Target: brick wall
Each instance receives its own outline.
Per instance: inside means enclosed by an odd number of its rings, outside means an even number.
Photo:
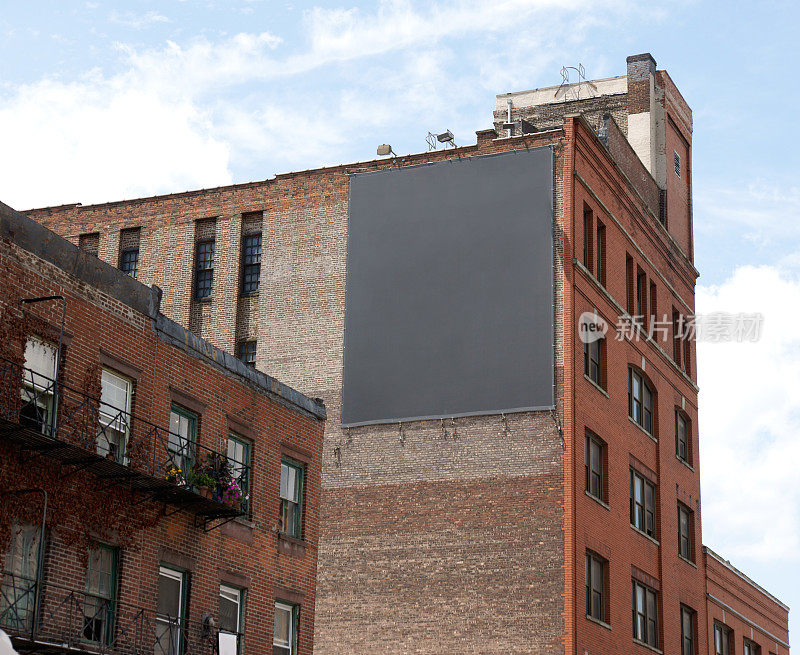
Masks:
[[[158,505],[139,494],[142,512],[155,511],[163,516],[155,526],[141,531],[121,551],[119,602],[144,608],[150,617],[154,611],[160,562],[185,568],[190,577],[187,619],[197,626],[206,612],[219,619],[219,583],[233,584],[246,590],[245,654],[271,651],[274,602],[276,598],[300,603],[299,653],[312,653],[319,525],[323,421],[261,386],[213,364],[199,353],[169,345],[156,333],[149,317],[4,238],[0,243],[0,276],[4,291],[0,304],[0,315],[21,322],[26,333],[34,331],[33,325],[59,326],[60,306],[54,303],[31,306],[26,316],[21,315],[19,300],[24,297],[62,294],[67,298],[66,346],[63,364],[63,383],[80,390],[86,387],[88,375],[99,375],[99,362],[115,358],[126,374],[135,376],[133,413],[137,418],[167,428],[172,398],[189,398],[201,408],[197,444],[224,453],[231,430],[251,440],[253,473],[251,481],[252,518],[236,520],[209,532],[196,525],[195,517],[189,510],[176,513],[174,505]],[[68,536],[74,525],[50,525],[44,571],[50,595],[44,613],[53,620],[55,585],[81,593],[85,589],[87,556]],[[299,543],[277,535],[281,454],[287,452],[306,461],[304,539]],[[49,490],[51,502],[86,485],[108,485],[79,469],[70,479],[75,483]],[[0,437],[1,462],[22,456],[11,444]]]
[[[229,330],[258,339],[257,366],[311,395],[324,397],[330,417],[323,456],[323,523],[317,603],[317,652],[326,653],[352,652],[366,642],[380,644],[380,652],[523,652],[562,653],[563,533],[559,510],[563,496],[563,450],[555,420],[549,412],[446,421],[340,429],[348,172],[557,143],[553,134],[498,141],[491,131],[479,134],[479,145],[387,161],[280,176],[276,180],[216,190],[63,211],[52,209],[29,214],[65,234],[76,233],[101,223],[109,233],[138,221],[142,229],[142,251],[150,247],[149,262],[160,262],[157,270],[143,264],[139,279],[164,286],[164,312],[186,322],[191,287],[185,270],[191,266],[191,243],[176,242],[177,235],[189,231],[192,240],[194,220],[217,215],[217,251],[227,248],[229,269],[215,269],[215,292],[197,329],[210,342],[225,345]],[[262,212],[263,247],[260,294],[236,301],[240,252],[239,236],[220,244],[222,216],[241,231],[252,221],[251,212]],[[557,330],[560,334],[563,243],[556,242]],[[563,191],[562,168],[557,159],[553,198],[558,215]],[[387,518],[386,507],[395,505],[405,527],[398,532],[396,522]],[[556,355],[559,371],[564,362],[559,345]],[[498,609],[507,614],[498,622]]]
[[[731,630],[731,652],[743,653],[743,639],[749,639],[760,647],[762,654],[785,655],[789,653],[788,616],[788,607],[756,584],[727,561],[709,549],[703,548],[707,584],[708,602],[707,629],[712,639],[715,625],[722,626]],[[710,645],[708,652],[713,655],[714,651]]]

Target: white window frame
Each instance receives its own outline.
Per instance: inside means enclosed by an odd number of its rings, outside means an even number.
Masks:
[[[32,402],[44,412],[46,419],[41,427],[42,433],[49,433],[54,409],[53,402],[56,381],[57,351],[57,346],[36,335],[31,335],[26,342],[23,378],[23,387],[21,391],[21,398],[26,404]],[[36,348],[51,350],[43,358],[36,352]]]
[[[110,452],[106,435],[108,429],[121,434],[120,444],[114,444],[123,455],[122,460],[117,453],[116,459],[121,463],[127,463],[127,444],[130,433],[130,426],[129,422],[134,388],[133,380],[111,369],[103,367],[101,375],[101,401],[99,413],[100,428],[98,428],[97,449],[98,454],[105,456]],[[107,379],[111,381],[120,381],[127,387],[124,408],[103,401],[103,388]],[[103,411],[107,407],[111,411]],[[121,411],[126,416],[120,416]]]
[[[159,577],[163,576],[179,582],[178,593],[178,598],[179,616],[175,617],[166,616],[156,613],[156,622],[170,626],[170,638],[169,649],[165,652],[171,655],[178,655],[182,654],[183,634],[186,619],[185,596],[186,573],[163,565],[159,567]],[[173,633],[174,627],[177,627],[177,633]],[[165,644],[161,644],[162,651]]]
[[[273,647],[278,647],[284,649],[288,648],[287,655],[295,655],[295,645],[297,638],[296,627],[295,623],[296,607],[290,604],[276,600],[275,605],[275,612],[282,611],[288,612],[289,616],[289,637],[288,644],[277,642],[273,631]]]

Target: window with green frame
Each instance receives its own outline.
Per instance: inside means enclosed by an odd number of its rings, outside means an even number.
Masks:
[[[178,477],[185,480],[186,475],[191,471],[194,461],[194,447],[197,437],[197,415],[173,403],[171,407],[168,446],[171,459],[168,469],[174,466]]]
[[[280,492],[280,508],[281,530],[284,534],[302,540],[302,513],[303,489],[305,466],[288,458],[282,458],[281,463]]]
[[[82,633],[85,640],[94,643],[108,645],[112,643],[115,628],[118,560],[118,549],[104,544],[99,544],[93,548],[89,552],[83,609],[83,628]]]
[[[248,440],[234,433],[230,433],[228,438],[227,449],[227,457],[231,467],[231,472],[234,479],[238,484],[242,495],[242,508],[248,514],[251,512],[250,485],[252,443]]]

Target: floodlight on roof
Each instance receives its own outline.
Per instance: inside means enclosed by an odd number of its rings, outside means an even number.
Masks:
[[[443,133],[437,135],[437,140],[442,143],[452,143],[454,139],[453,133],[448,129]]]
[[[377,156],[385,156],[389,155],[396,156],[392,149],[391,145],[387,144],[380,144],[377,149]]]

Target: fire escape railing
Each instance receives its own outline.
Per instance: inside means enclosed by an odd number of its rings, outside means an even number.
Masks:
[[[216,517],[248,515],[250,511],[249,495],[251,468],[248,462],[240,462],[159,425],[103,402],[99,399],[0,357],[0,418],[17,427],[16,438],[23,446],[58,459],[63,463],[90,470],[100,478],[112,481],[123,481],[133,489],[151,493],[159,499],[181,506],[192,506],[193,512]],[[1,433],[11,433],[6,425]]]
[[[0,627],[9,634],[23,651],[48,648],[66,651],[79,650],[101,654],[134,655],[212,655],[218,652],[219,631],[212,621],[196,621],[160,614],[155,610],[50,583],[45,583],[4,571],[0,585]],[[38,618],[34,631],[35,610],[34,599],[41,584]],[[237,641],[241,642],[242,635],[236,635]]]

